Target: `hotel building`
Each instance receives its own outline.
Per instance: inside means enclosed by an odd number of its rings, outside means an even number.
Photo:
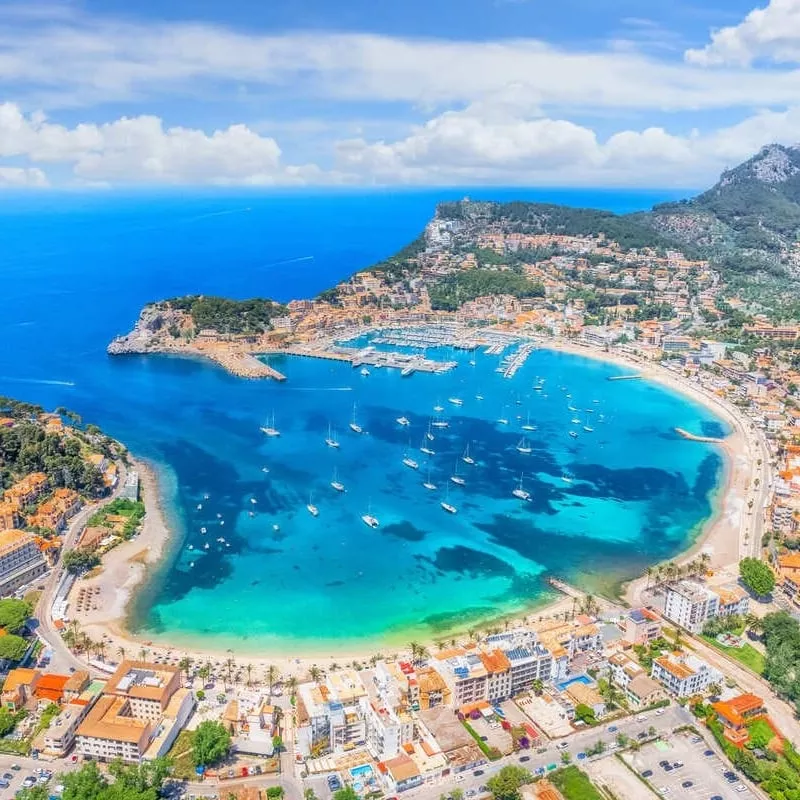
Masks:
[[[80,755],[103,761],[118,758],[131,762],[158,757],[166,753],[195,708],[192,692],[180,686],[180,670],[176,667],[127,660],[122,662],[107,684],[103,692],[77,729],[76,746]]]
[[[699,633],[709,619],[719,616],[740,615],[746,614],[749,606],[749,599],[746,593],[736,587],[713,590],[693,581],[680,581],[668,586],[666,592],[664,615],[673,622],[693,633]]]
[[[24,531],[11,529],[0,532],[0,596],[6,596],[43,574],[47,571],[47,564],[34,536]]]

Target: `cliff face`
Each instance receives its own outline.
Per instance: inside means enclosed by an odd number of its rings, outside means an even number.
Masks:
[[[154,305],[149,305],[144,307],[131,333],[116,337],[107,347],[107,352],[114,355],[150,352],[169,335],[167,331],[172,327],[180,329],[185,321],[185,314],[181,311],[166,307],[161,307]]]

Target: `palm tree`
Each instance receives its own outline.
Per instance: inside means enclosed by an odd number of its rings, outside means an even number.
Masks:
[[[338,662],[334,662],[330,664],[329,668],[331,672],[335,672],[339,670],[340,666]]]
[[[653,576],[654,568],[651,566],[647,566],[645,571],[646,579],[646,588],[649,588],[652,576]]]
[[[117,647],[117,652],[119,656],[121,661],[124,661],[126,653],[126,649],[122,646]]]
[[[142,647],[139,652],[139,660],[141,661],[145,661],[149,652],[147,648],[143,647]]]
[[[444,650],[446,646],[446,642],[444,640],[438,639],[435,643],[438,650],[440,651]]]
[[[235,661],[232,657],[228,657],[225,662],[227,673],[227,682],[230,683],[232,682],[231,678],[233,669],[235,665]]]
[[[192,665],[192,660],[187,656],[183,656],[180,661],[178,665],[180,670],[184,672],[187,683],[190,678],[190,669]]]
[[[544,686],[543,681],[539,679],[535,679],[532,684],[532,690],[536,696],[540,696],[543,692]]]
[[[309,674],[312,681],[319,683],[322,677],[322,670],[316,665],[312,665],[309,670]]]
[[[102,661],[105,661],[105,644],[102,639],[95,645],[96,652],[99,657]]]
[[[594,597],[590,594],[586,594],[583,598],[580,605],[581,611],[586,614],[591,616],[599,612],[599,605]]]
[[[286,685],[289,692],[290,697],[295,694],[297,687],[297,683],[298,685],[297,679],[294,675],[290,675],[286,682]]]
[[[412,663],[416,663],[419,651],[421,646],[417,641],[412,641],[408,643],[408,648],[410,652],[411,658]]]
[[[245,668],[247,675],[247,687],[251,686],[252,681],[251,680],[251,676],[253,668],[252,664],[248,663]]]
[[[277,669],[274,665],[270,664],[267,669],[266,674],[269,690],[270,696],[272,693],[273,686],[277,673]]]

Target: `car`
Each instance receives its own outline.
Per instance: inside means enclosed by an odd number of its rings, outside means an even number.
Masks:
[[[547,771],[553,771],[557,769],[557,765],[554,763],[552,763],[547,765]]]
[[[4,789],[9,788],[10,784],[8,780],[2,779],[0,779],[0,788]]]
[[[456,782],[460,782],[464,780],[464,776],[463,774],[459,774],[455,776],[455,780]]]
[[[569,745],[567,741],[562,741],[557,744],[557,749],[562,750],[566,749]]]
[[[16,763],[12,763],[11,768],[12,771],[20,771],[21,769],[20,765]]]
[[[687,780],[682,782],[681,786],[683,787],[681,788],[690,788],[694,785],[693,781],[689,780]]]
[[[714,756],[714,751],[710,749],[706,749],[703,754],[706,757],[710,757]]]
[[[537,747],[536,752],[537,754],[541,754],[546,752],[548,748],[546,747],[547,746]]]
[[[662,787],[658,790],[661,794],[662,795],[667,795],[671,792],[670,791],[669,787]]]
[[[740,793],[746,791],[746,786],[742,784],[739,784],[734,788],[737,793]]]
[[[722,796],[720,795],[714,795],[708,800],[724,800]]]
[[[227,773],[228,778],[233,778],[235,773],[233,768],[229,768],[228,772]]]
[[[674,767],[670,764],[668,764],[663,767],[664,771],[669,772],[674,770]]]
[[[664,714],[665,713],[665,709],[661,708],[657,710],[656,710],[655,714],[656,716],[660,716]]]
[[[480,770],[476,770],[471,774],[476,777],[482,776],[484,773],[485,775],[484,770],[482,770],[478,769]]]
[[[647,733],[644,731],[642,731],[637,734],[637,738],[641,740],[647,737]]]
[[[26,788],[30,788],[34,786],[37,782],[35,777],[31,776],[27,776],[22,782],[22,786]]]
[[[50,777],[45,774],[43,774],[38,777],[38,783],[41,784],[45,784],[49,782],[50,778]]]
[[[528,756],[526,755],[519,758],[519,762],[522,763],[524,763],[530,761],[530,756]]]
[[[664,759],[659,762],[659,766],[663,767],[667,766],[670,762],[668,760]]]
[[[652,776],[653,775],[653,771],[649,769],[642,771],[641,776],[644,778],[648,778]]]
[[[641,722],[646,721],[647,717],[646,715],[642,714],[641,714],[636,717],[636,721]]]
[[[614,725],[610,725],[607,729],[609,733],[613,733],[617,731],[618,729],[618,727]]]
[[[262,774],[262,769],[261,765],[256,765],[255,768],[255,774],[259,775]]]
[[[536,775],[543,775],[545,772],[545,767],[537,767],[534,771]]]
[[[585,752],[579,752],[577,755],[577,759],[579,760],[583,760],[587,757]]]
[[[673,768],[678,769],[683,767],[684,763],[680,761],[676,761],[672,764]]]
[[[7,772],[2,775],[3,779],[8,780],[12,780],[14,776],[13,775],[12,773]]]
[[[484,742],[488,741],[488,737],[486,736],[481,736],[480,739]]]

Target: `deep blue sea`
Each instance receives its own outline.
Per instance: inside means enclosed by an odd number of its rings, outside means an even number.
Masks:
[[[721,424],[702,408],[661,388],[639,381],[607,381],[617,367],[548,351],[537,351],[512,381],[494,373],[499,357],[455,352],[459,367],[448,375],[402,377],[395,371],[374,370],[367,378],[345,365],[290,357],[276,365],[289,377],[285,384],[240,380],[201,362],[157,356],[109,358],[104,349],[114,335],[128,330],[145,302],[185,293],[212,293],[235,296],[307,297],[396,250],[419,233],[439,200],[463,197],[532,199],[629,211],[678,196],[674,192],[522,191],[460,189],[404,192],[33,195],[0,198],[0,277],[4,302],[0,326],[0,392],[51,407],[67,405],[157,464],[174,532],[169,556],[136,599],[129,624],[151,637],[190,642],[204,636],[238,650],[334,650],[357,640],[377,641],[444,631],[531,605],[547,594],[544,578],[553,574],[600,590],[684,549],[710,514],[723,463],[712,446],[682,440],[672,432],[676,425],[695,432],[719,433]],[[431,458],[418,450],[438,402],[451,427],[435,431]],[[528,416],[538,429],[530,435],[533,452],[524,456],[515,449]],[[269,440],[258,430],[273,414],[283,436]],[[533,500],[524,503],[511,495],[521,478]],[[342,445],[336,451],[323,444],[330,423]],[[369,510],[381,520],[378,530],[370,530],[359,520]],[[406,452],[421,462],[418,472],[401,464]],[[354,407],[364,436],[348,431]],[[340,494],[329,487],[334,474],[348,489]],[[441,510],[442,498],[459,508],[454,516]],[[448,479],[457,470],[467,483],[461,488]],[[475,466],[460,460],[468,444]],[[394,422],[402,414],[412,421],[408,429]],[[316,519],[305,508],[310,501],[320,508]],[[429,474],[437,492],[421,487]],[[447,402],[452,395],[464,399],[460,408]]]

